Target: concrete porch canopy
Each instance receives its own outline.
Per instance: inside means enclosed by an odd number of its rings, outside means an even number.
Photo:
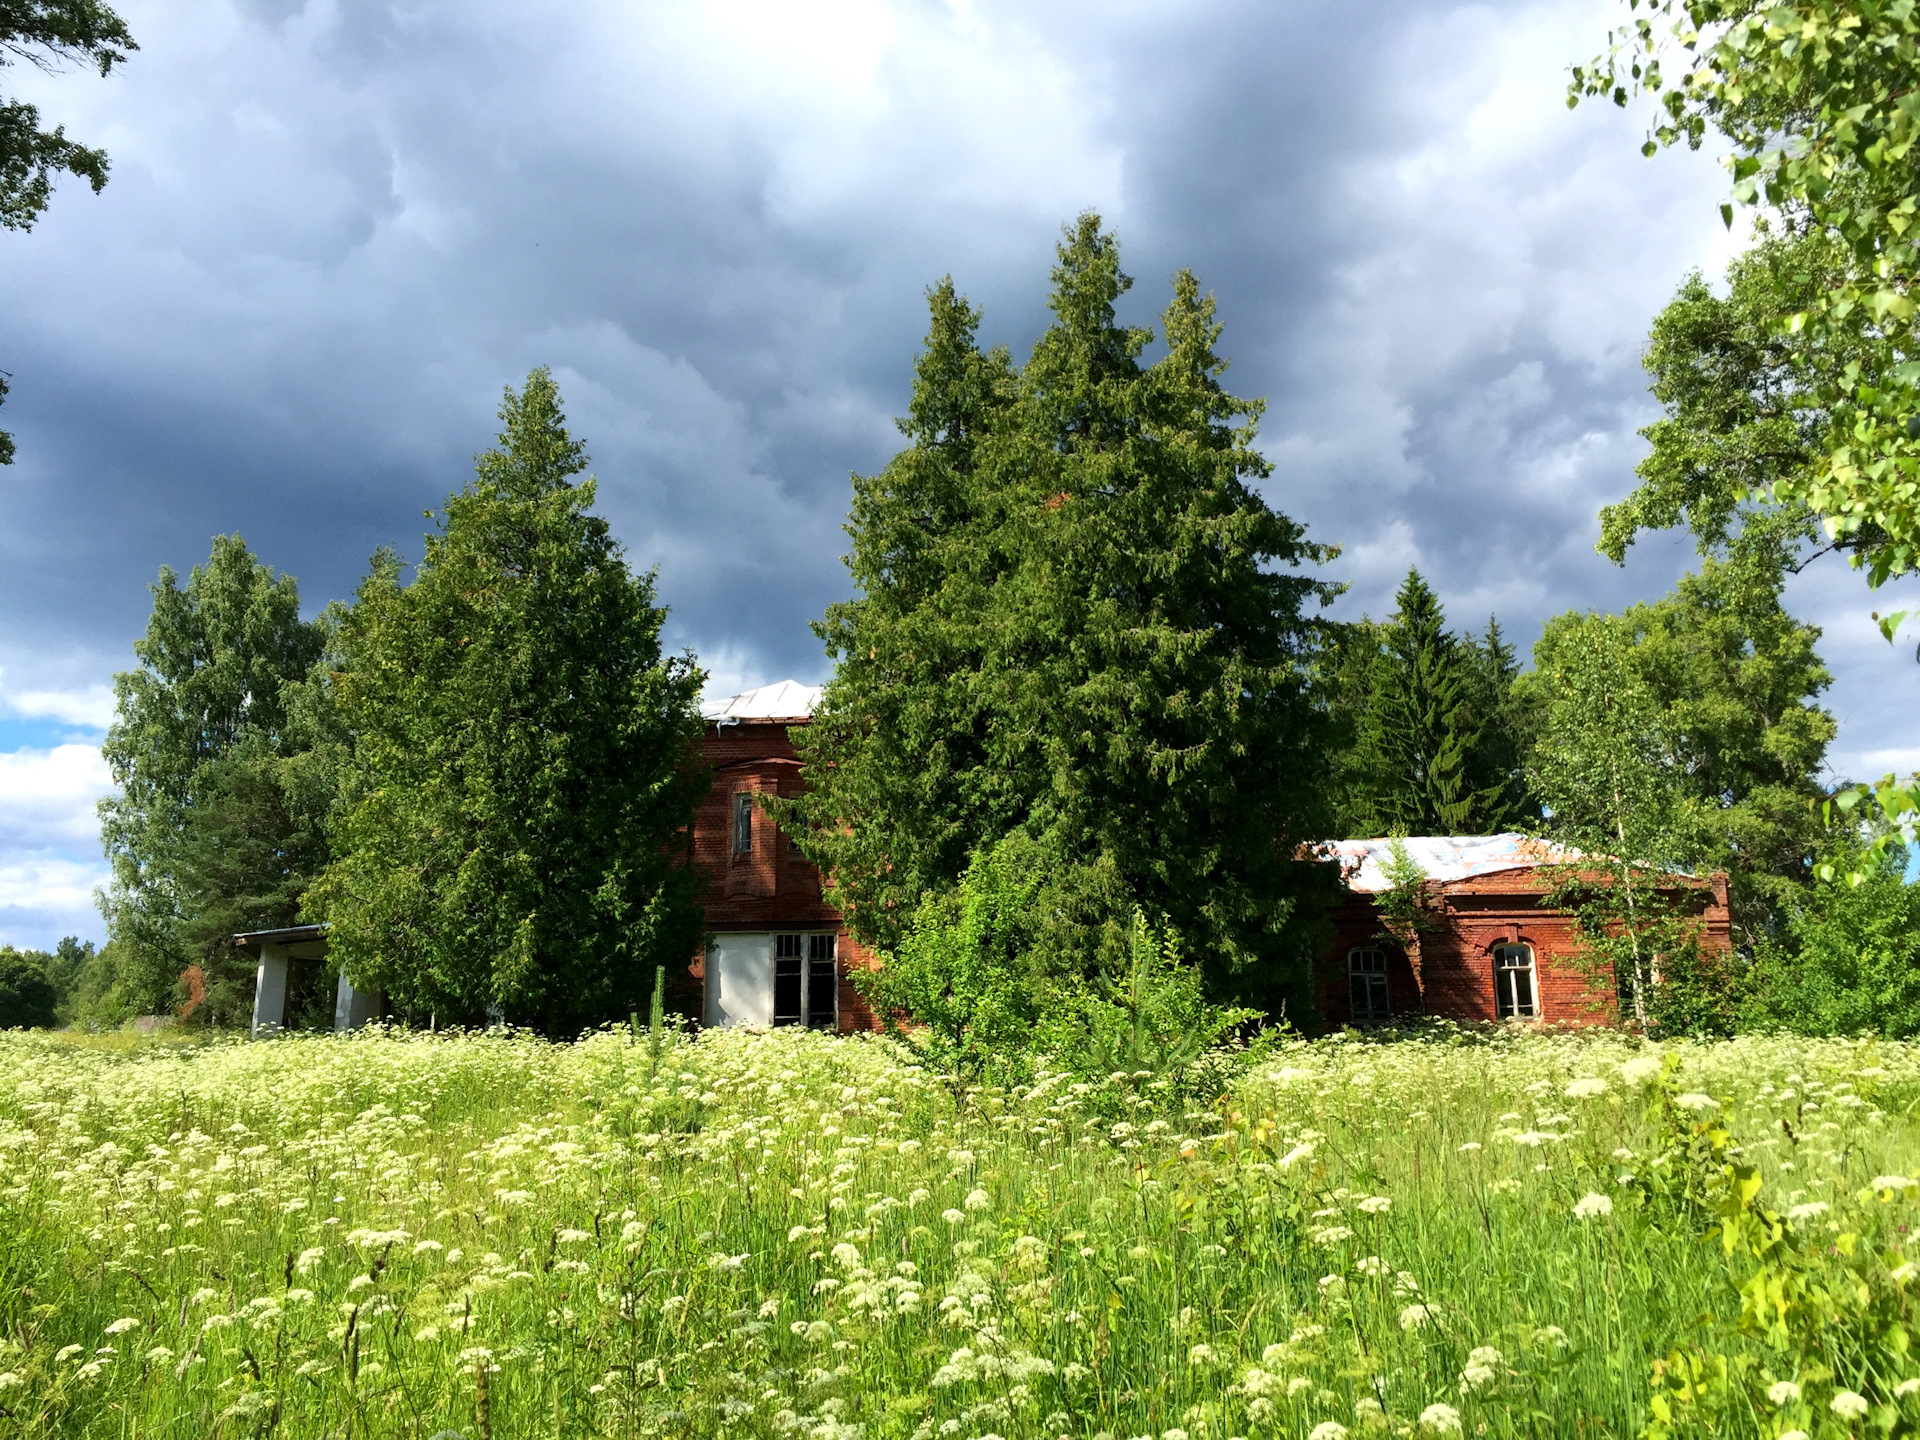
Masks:
[[[306,925],[236,934],[232,938],[238,949],[257,955],[256,992],[251,1029],[253,1036],[276,1033],[285,1026],[290,966],[295,961],[324,961],[327,951],[327,926]],[[341,1031],[356,1029],[381,1013],[384,998],[377,992],[356,989],[343,973],[337,982],[333,1029]]]

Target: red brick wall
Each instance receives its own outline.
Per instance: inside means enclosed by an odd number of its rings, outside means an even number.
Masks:
[[[804,789],[800,765],[788,732],[788,722],[747,720],[724,726],[707,725],[701,752],[715,774],[711,791],[695,816],[692,839],[692,862],[709,877],[704,899],[708,932],[838,931],[840,1028],[878,1029],[877,1021],[848,978],[854,969],[872,965],[873,957],[842,927],[838,910],[825,900],[819,872],[791,843],[760,804],[760,796],[790,797]],[[734,794],[745,791],[756,795],[750,852],[737,856],[732,853],[732,807]],[[690,973],[704,982],[704,952],[689,965]]]
[[[1497,1018],[1493,949],[1503,943],[1523,942],[1533,947],[1540,1019],[1550,1024],[1612,1023],[1617,1017],[1612,967],[1583,960],[1575,919],[1545,905],[1546,883],[1532,869],[1515,869],[1435,887],[1434,929],[1423,934],[1410,956],[1378,938],[1382,927],[1371,896],[1351,893],[1333,914],[1336,936],[1317,981],[1322,1016],[1332,1026],[1348,1023],[1350,1016],[1346,959],[1350,949],[1373,946],[1388,950],[1390,1002],[1394,1015],[1432,1015],[1464,1021],[1492,1021]],[[1714,876],[1710,882],[1687,886],[1702,924],[1702,944],[1709,953],[1729,953],[1730,939],[1724,876]]]

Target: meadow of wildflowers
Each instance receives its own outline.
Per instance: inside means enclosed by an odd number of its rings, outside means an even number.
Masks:
[[[1920,1360],[1906,1365],[1904,1237],[1920,1172],[1920,1048],[1884,1043],[1758,1039],[1656,1048],[1617,1035],[1461,1034],[1289,1043],[1211,1068],[1208,1088],[1121,1074],[1091,1084],[1042,1071],[1032,1083],[955,1097],[884,1040],[788,1031],[679,1039],[658,1060],[617,1032],[559,1046],[523,1036],[378,1034],[178,1045],[0,1034],[0,1435],[494,1436],[1095,1437],[1622,1435],[1686,1431],[1774,1436],[1903,1433],[1920,1415]]]

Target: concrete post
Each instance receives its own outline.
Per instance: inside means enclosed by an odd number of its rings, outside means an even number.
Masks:
[[[276,1033],[284,1026],[288,982],[289,958],[284,947],[263,944],[256,979],[256,994],[251,1031],[254,1036]]]
[[[343,972],[338,979],[334,1017],[335,1032],[353,1030],[365,1025],[379,1013],[381,996],[378,991],[357,989]]]

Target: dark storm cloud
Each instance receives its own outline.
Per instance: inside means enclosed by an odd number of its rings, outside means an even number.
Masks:
[[[1659,593],[1686,559],[1664,539],[1619,571],[1592,555],[1595,508],[1626,490],[1650,409],[1637,359],[1648,319],[1690,266],[1717,267],[1734,246],[1713,213],[1725,181],[1709,155],[1639,159],[1640,118],[1563,106],[1565,65],[1598,47],[1611,14],[1603,0],[1492,5],[629,4],[190,2],[123,6],[144,49],[114,80],[8,72],[75,134],[108,145],[116,168],[102,197],[69,187],[31,236],[0,235],[0,326],[21,462],[0,480],[0,710],[29,692],[84,693],[128,662],[155,569],[203,559],[212,533],[239,529],[265,559],[298,575],[310,607],[349,592],[377,544],[418,555],[423,511],[465,480],[504,386],[549,363],[599,474],[601,503],[722,687],[825,671],[807,622],[843,593],[847,475],[885,463],[924,319],[923,288],[947,272],[986,310],[985,335],[1023,355],[1045,321],[1046,274],[1060,223],[1091,205],[1115,224],[1136,277],[1127,318],[1152,324],[1175,266],[1190,265],[1219,297],[1238,392],[1271,397],[1263,432],[1274,502],[1346,548],[1347,607],[1382,613],[1409,563],[1426,570],[1463,624],[1496,610],[1523,648],[1551,612]],[[1870,633],[1858,584],[1844,574],[1800,586],[1810,612],[1833,621],[1850,755],[1897,746],[1892,705],[1913,705]],[[60,775],[0,814],[0,877],[83,856],[60,827],[5,819],[91,781],[67,758]],[[21,928],[29,879],[0,890],[0,939]]]

